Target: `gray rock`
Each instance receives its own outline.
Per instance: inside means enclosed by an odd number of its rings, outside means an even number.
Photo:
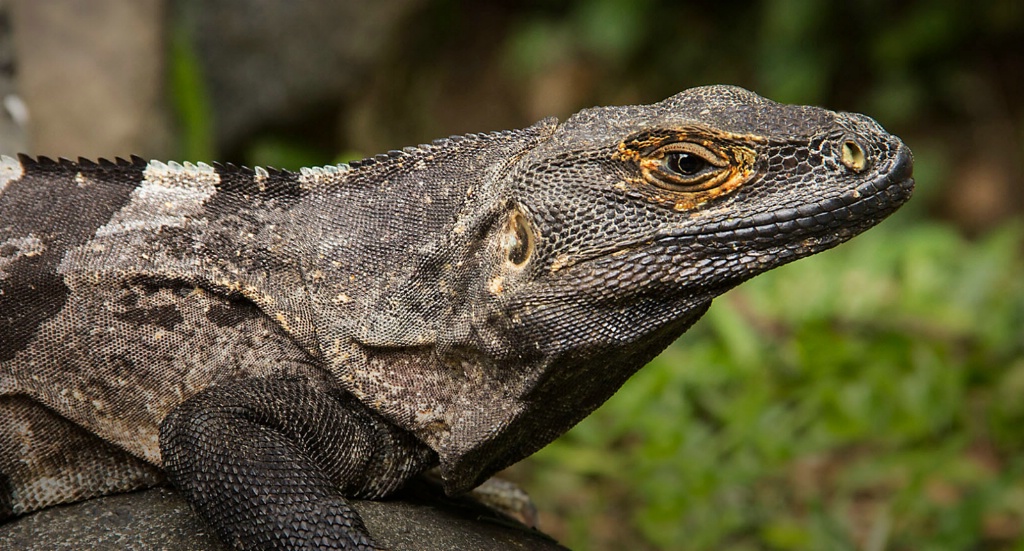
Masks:
[[[179,494],[169,488],[156,488],[148,490],[106,497],[40,511],[0,526],[0,549],[19,549],[27,551],[92,549],[97,550],[127,550],[208,551],[225,549],[202,520],[195,516]],[[543,534],[512,521],[469,500],[443,497],[423,486],[403,493],[401,500],[381,502],[364,501],[354,503],[367,527],[381,545],[393,550],[415,550],[430,551],[512,549],[550,551],[566,549]]]

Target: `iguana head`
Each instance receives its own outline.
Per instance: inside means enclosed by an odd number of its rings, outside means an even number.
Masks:
[[[585,109],[568,119],[508,168],[496,183],[501,211],[489,228],[481,281],[469,303],[474,305],[475,347],[487,354],[509,380],[521,381],[509,397],[495,398],[525,404],[500,439],[474,434],[480,443],[448,465],[454,479],[472,475],[473,465],[487,457],[489,471],[534,452],[601,404],[635,371],[676,338],[705,311],[712,298],[759,273],[834,246],[877,224],[908,199],[913,189],[911,151],[867,116],[777,103],[737,87],[711,86],[689,90],[653,105]],[[457,488],[473,482],[466,479],[450,481]]]
[[[565,354],[576,339],[613,345],[637,342],[662,322],[677,318],[683,312],[766,270],[834,246],[880,222],[911,196],[911,150],[868,117],[810,107],[779,104],[737,87],[711,86],[693,89],[653,105],[586,109],[559,125],[549,139],[525,155],[506,176],[507,212],[504,226],[499,229],[488,289],[491,309],[518,320],[510,330],[522,337],[516,348],[526,344],[546,354]],[[595,318],[607,318],[593,331],[579,331],[585,319],[593,325]]]

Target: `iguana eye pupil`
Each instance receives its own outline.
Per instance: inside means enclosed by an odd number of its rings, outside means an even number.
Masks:
[[[694,154],[683,152],[675,152],[667,155],[666,164],[670,170],[684,176],[693,176],[702,172],[708,168],[709,164],[706,160]]]

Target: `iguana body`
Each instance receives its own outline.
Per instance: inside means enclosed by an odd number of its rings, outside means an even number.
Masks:
[[[910,197],[910,150],[866,117],[774,103],[732,86],[692,89],[655,105],[586,109],[561,124],[549,119],[523,130],[451,138],[345,166],[289,172],[123,161],[108,163],[6,159],[0,168],[0,519],[56,504],[161,483],[165,472],[227,542],[240,547],[322,545],[327,548],[373,546],[344,497],[384,497],[420,471],[439,463],[447,491],[463,491],[547,444],[601,404],[631,375],[699,318],[716,295],[765,270],[831,247],[876,224]]]

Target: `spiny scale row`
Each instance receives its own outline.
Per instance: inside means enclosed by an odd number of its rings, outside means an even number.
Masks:
[[[82,157],[73,160],[62,157],[55,159],[45,156],[34,156],[18,153],[16,159],[7,155],[0,156],[0,165],[11,165],[18,162],[24,167],[54,168],[97,168],[101,169],[131,167],[142,168],[149,166],[163,170],[208,172],[213,170],[235,172],[249,172],[261,176],[293,173],[288,170],[258,167],[252,168],[231,163],[215,162],[211,165],[203,162],[150,161],[133,154],[127,159],[116,156],[112,161],[105,158],[95,160]],[[308,176],[341,174],[355,168],[365,167],[397,158],[440,148],[454,143],[507,136],[516,132],[511,130],[503,130],[483,133],[471,133],[434,140],[430,143],[393,150],[364,159],[352,161],[346,164],[329,165],[317,167],[304,167],[299,170],[300,175]]]

